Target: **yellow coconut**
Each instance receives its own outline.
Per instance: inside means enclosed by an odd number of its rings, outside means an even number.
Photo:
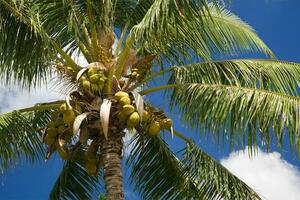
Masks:
[[[57,150],[62,159],[64,160],[68,159],[68,154],[69,156],[68,151],[68,150],[62,147],[59,147]]]
[[[129,97],[122,97],[119,101],[120,105],[130,105],[131,103],[131,101]]]
[[[145,110],[143,112],[143,116],[142,120],[143,122],[147,122],[150,118],[150,114]]]
[[[167,119],[163,119],[160,123],[160,126],[164,129],[168,129],[169,130],[173,124],[173,123],[172,119],[168,118],[165,118]]]
[[[149,129],[148,132],[150,136],[157,136],[159,134],[160,130],[160,126],[159,122],[155,121],[153,122],[149,125]]]
[[[122,98],[125,97],[129,97],[129,94],[125,92],[121,91],[120,91],[116,93],[115,92],[115,96],[118,101]]]
[[[86,162],[86,167],[85,165],[87,173],[90,175],[95,175],[97,171],[97,168],[96,163],[92,162]]]
[[[63,120],[65,124],[70,124],[74,122],[76,116],[75,115],[74,111],[72,110],[67,110],[63,115]]]
[[[52,136],[50,137],[54,137],[57,136],[58,132],[58,129],[53,127],[51,127],[47,129],[47,135]]]
[[[102,75],[97,74],[93,74],[93,75],[89,77],[91,83],[97,83],[99,80],[101,76]]]
[[[47,134],[44,138],[44,142],[45,144],[50,145],[54,143],[55,141],[55,137],[51,136]]]
[[[134,112],[135,111],[135,107],[131,105],[125,105],[122,107],[122,112],[123,110],[124,114],[126,114],[126,116],[128,116]]]
[[[137,112],[133,112],[129,117],[127,120],[127,124],[129,128],[132,128],[139,124],[140,120],[139,114]]]

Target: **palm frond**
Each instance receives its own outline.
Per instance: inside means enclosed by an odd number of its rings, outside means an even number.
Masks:
[[[199,84],[198,83],[185,85],[174,90],[172,97],[172,105],[178,107],[182,114],[183,119],[190,125],[208,133],[217,133],[218,140],[222,136],[230,139],[232,147],[237,139],[239,144],[246,145],[246,141],[250,147],[256,146],[259,135],[260,141],[268,147],[272,141],[271,137],[275,134],[279,146],[282,147],[284,134],[288,133],[292,149],[297,148],[299,154],[299,140],[300,98],[295,96],[290,96],[286,94],[273,92],[261,89],[243,87],[239,86],[216,84]]]
[[[22,83],[24,86],[37,85],[46,79],[47,75],[49,75],[50,71],[48,67],[50,59],[48,58],[53,55],[51,55],[51,48],[47,47],[41,37],[36,34],[28,25],[21,21],[16,16],[12,14],[10,10],[0,2],[0,67],[1,71],[0,75],[2,80],[4,80],[8,83],[11,81]]]
[[[101,184],[101,177],[103,176],[102,171],[99,172],[99,176],[92,176],[88,175],[88,174],[83,166],[84,162],[84,151],[81,149],[77,149],[76,154],[76,162],[73,158],[65,162],[63,168],[56,181],[49,195],[49,200],[85,199],[92,199],[93,195],[95,195],[99,191]]]
[[[259,200],[261,199],[256,192],[252,189],[230,172],[224,167],[205,152],[193,143],[189,143],[184,150],[183,160],[181,161],[185,164],[185,169],[190,177],[198,183],[199,190],[204,192],[204,199],[220,199],[233,200],[237,199],[254,200]]]
[[[274,60],[252,59],[243,59],[239,60],[233,60],[217,61],[197,63],[173,68],[169,83],[172,84],[200,83],[205,84],[220,84],[240,86],[254,88],[263,89],[276,92],[285,93],[292,95],[297,95],[297,91],[296,88],[300,86],[300,64],[289,62]]]
[[[251,27],[225,9],[218,9],[217,4],[208,4],[204,2],[198,4],[198,7],[182,6],[178,7],[176,1],[154,1],[149,8],[142,21],[131,29],[131,33],[136,40],[136,44],[140,47],[142,51],[157,55],[162,58],[166,58],[172,63],[176,62],[181,63],[186,60],[191,60],[196,58],[211,59],[213,54],[228,53],[236,54],[242,51],[262,51],[269,55],[273,55],[269,49],[256,34]],[[194,54],[195,58],[190,57]]]
[[[162,139],[155,137],[150,138],[146,137],[143,141],[141,138],[136,139],[132,150],[127,162],[132,167],[131,178],[132,183],[135,185],[135,190],[139,191],[143,199],[201,199],[205,200],[218,199],[233,199],[236,197],[244,197],[244,199],[260,199],[254,191],[249,188],[246,184],[241,181],[199,148],[191,144],[188,145],[186,149],[184,149],[184,158],[181,162],[176,155],[172,152],[168,146]],[[196,155],[198,159],[194,159]]]
[[[202,27],[205,33],[203,40],[210,41],[213,47],[218,50],[219,53],[226,53],[231,55],[235,55],[242,51],[260,51],[270,56],[274,56],[272,52],[266,45],[258,36],[252,27],[235,15],[228,10],[224,8],[217,7],[210,3],[208,11],[204,10],[201,14],[203,19],[203,23]],[[197,25],[197,22],[193,24],[194,21],[192,21],[191,26]]]
[[[41,139],[43,132],[42,128],[46,126],[50,118],[51,111],[47,110],[43,111],[35,111],[20,113],[22,112],[15,111],[11,113],[0,116],[0,153],[1,157],[0,162],[0,168],[2,171],[11,166],[16,164],[22,160],[32,162],[44,159],[45,149],[42,143]]]

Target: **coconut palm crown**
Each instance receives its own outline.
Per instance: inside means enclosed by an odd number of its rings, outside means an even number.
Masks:
[[[199,0],[60,0],[51,1],[33,0],[0,0],[0,75],[6,84],[20,83],[24,89],[31,89],[54,80],[65,93],[65,99],[53,102],[42,102],[34,106],[2,114],[0,118],[0,167],[2,171],[24,159],[31,162],[36,162],[42,159],[51,159],[51,155],[58,155],[65,160],[63,168],[49,195],[49,199],[91,199],[101,184],[105,184],[107,199],[115,200],[124,199],[123,184],[122,163],[127,166],[132,186],[139,194],[141,199],[200,199],[209,200],[260,199],[257,193],[230,172],[200,148],[188,133],[180,133],[170,117],[165,111],[176,112],[180,114],[182,122],[202,133],[228,139],[233,147],[236,141],[243,146],[250,145],[250,154],[254,152],[258,142],[262,142],[268,149],[274,137],[281,148],[285,134],[289,137],[291,149],[300,152],[299,138],[300,100],[296,90],[300,82],[300,64],[278,60],[250,26],[226,9],[226,2]],[[164,110],[154,105],[146,98],[148,94],[166,90],[164,99],[170,107]],[[260,52],[266,55],[267,59],[251,59],[215,60],[216,57],[236,57],[248,52]],[[165,139],[173,136],[181,140],[187,145],[178,153],[173,152]],[[124,156],[123,138],[127,135],[132,137],[129,152]],[[81,55],[88,64],[81,66],[75,58]]]

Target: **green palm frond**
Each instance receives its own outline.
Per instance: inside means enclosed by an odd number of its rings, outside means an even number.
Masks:
[[[12,14],[10,10],[0,2],[0,68],[1,74],[0,72],[1,79],[6,81],[7,83],[11,81],[15,81],[24,85],[28,86],[32,84],[37,86],[42,81],[46,79],[47,75],[49,75],[50,71],[48,67],[49,63],[49,57],[53,55],[51,55],[51,48],[42,48],[46,46],[44,42],[41,37],[37,35],[33,29],[23,22],[19,20],[16,16]]]
[[[182,6],[183,11],[178,10],[175,3],[170,1],[155,1],[151,6],[142,21],[133,27],[131,32],[137,42],[141,46],[141,51],[145,51],[168,59],[170,62],[175,63],[171,60],[176,60],[179,64],[186,59],[190,60],[193,53],[197,58],[210,59],[213,54],[228,53],[236,54],[244,50],[249,51],[262,51],[269,55],[274,56],[269,49],[256,34],[251,27],[227,10],[223,9],[218,9],[215,4],[204,4],[196,9]]]
[[[0,3],[1,12],[0,29],[4,30],[0,32],[1,50],[0,59],[1,75],[7,83],[14,81],[22,82],[26,86],[35,86],[45,80],[47,74],[51,74],[52,67],[60,61],[64,60],[69,66],[76,70],[79,69],[77,65],[68,54],[63,49],[71,46],[71,42],[61,29],[46,28],[47,22],[44,21],[43,11],[37,2],[29,1],[12,1],[1,0]],[[61,58],[56,54],[60,54]],[[13,26],[10,25],[12,21]]]
[[[240,60],[231,60],[208,62],[198,63],[173,68],[169,83],[172,84],[200,83],[205,84],[220,84],[240,86],[254,88],[263,89],[293,95],[297,95],[296,89],[300,84],[300,64],[275,60],[251,59],[244,59]]]
[[[100,171],[98,176],[90,176],[86,171],[83,165],[84,163],[84,151],[81,149],[77,149],[76,154],[76,159],[71,159],[65,162],[63,168],[56,181],[49,195],[49,200],[56,200],[79,199],[92,199],[93,195],[99,191],[101,184],[102,171]]]
[[[245,197],[241,199],[260,199],[254,191],[250,189],[247,185],[229,172],[221,165],[200,149],[192,144],[189,144],[185,150],[184,148],[184,156],[181,162],[175,154],[174,154],[163,140],[155,137],[151,138],[147,137],[143,140],[140,138],[135,139],[132,151],[129,155],[127,162],[132,168],[131,179],[135,186],[135,190],[139,191],[143,199],[201,199],[205,200],[218,199],[235,199],[235,197]],[[194,159],[196,155],[198,159]]]
[[[189,176],[199,184],[200,191],[205,191],[204,199],[219,199],[234,200],[238,199],[249,200],[257,200],[261,199],[255,191],[254,191],[242,181],[235,176],[231,173],[224,167],[205,152],[193,143],[189,143],[184,150],[183,160],[182,161]]]
[[[45,149],[42,143],[41,138],[43,133],[43,129],[46,125],[50,119],[51,110],[45,110],[41,111],[37,111],[23,112],[16,111],[0,116],[0,157],[1,155],[0,164],[0,169],[4,170],[10,166],[16,164],[22,160],[32,162],[43,159],[45,154]]]
[[[218,50],[219,53],[225,53],[233,55],[236,55],[242,51],[260,51],[270,56],[274,56],[272,52],[266,45],[257,35],[253,28],[245,22],[225,8],[216,8],[214,4],[210,4],[208,11],[204,10],[201,14],[203,21],[203,25],[202,27],[205,33],[203,40],[210,41],[214,48]],[[191,26],[197,26],[197,22],[192,21]]]
[[[273,133],[275,134],[279,146],[282,147],[284,135],[288,133],[292,148],[298,148],[298,153],[300,153],[299,148],[299,140],[300,98],[295,96],[290,96],[286,94],[273,92],[261,89],[250,88],[238,86],[217,84],[200,84],[195,83],[181,86],[174,90],[172,97],[172,106],[177,106],[182,114],[183,119],[191,126],[208,132],[217,133],[218,138],[222,135],[230,139],[232,146],[234,146],[234,142],[238,139],[239,144],[248,145],[251,147],[257,145],[258,138],[260,135],[260,141],[264,143],[269,147]]]

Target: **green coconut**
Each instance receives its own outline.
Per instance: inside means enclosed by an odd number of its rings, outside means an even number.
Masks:
[[[131,105],[125,105],[122,107],[122,112],[123,110],[124,114],[126,114],[126,116],[128,116],[134,112],[135,111],[135,107]]]
[[[129,97],[122,97],[119,101],[120,105],[124,105],[122,106],[126,105],[130,105],[131,103],[131,101]]]
[[[123,122],[127,120],[128,116],[122,111],[118,112],[117,116],[120,121]]]
[[[165,118],[167,119],[163,119],[160,123],[160,126],[164,129],[168,129],[168,130],[172,127],[173,123],[172,119],[168,118]]]
[[[140,118],[138,113],[137,112],[133,112],[129,117],[127,120],[127,124],[129,128],[132,128],[138,125],[140,121]]]
[[[115,92],[115,96],[118,101],[122,98],[124,97],[128,97],[129,99],[129,94],[125,92],[121,91],[120,91],[116,93]]]
[[[150,118],[150,116],[149,111],[148,113],[145,109],[143,112],[143,116],[142,120],[143,122],[147,122]]]
[[[148,132],[150,136],[157,136],[160,132],[161,128],[160,130],[160,126],[159,122],[155,121],[153,122],[149,125],[149,129]]]

